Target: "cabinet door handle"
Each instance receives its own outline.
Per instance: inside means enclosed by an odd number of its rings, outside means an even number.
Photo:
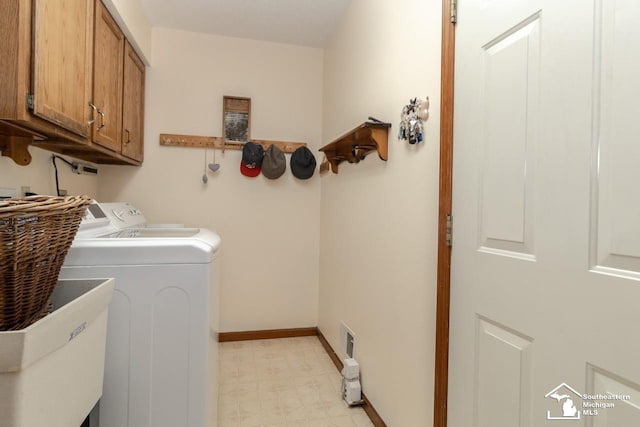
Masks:
[[[95,114],[94,114],[92,119],[88,121],[87,126],[89,126],[89,127],[96,121]],[[96,112],[98,112],[98,110],[96,106],[90,102],[88,104],[91,108],[92,109]]]
[[[125,144],[129,144],[131,143],[130,134],[129,130],[127,129],[123,130],[125,131],[127,136],[127,141],[126,139]]]
[[[105,116],[104,112],[103,112],[98,109],[97,111],[98,113],[101,117],[101,121],[100,126],[95,130],[98,132],[105,126],[105,122],[104,120]]]

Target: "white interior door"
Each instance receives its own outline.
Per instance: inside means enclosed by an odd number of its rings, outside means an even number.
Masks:
[[[600,427],[640,427],[640,127],[640,0],[459,0],[456,48],[450,366],[448,422],[451,427],[595,426]]]

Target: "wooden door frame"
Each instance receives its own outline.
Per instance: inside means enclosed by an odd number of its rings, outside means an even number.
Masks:
[[[435,361],[434,400],[434,427],[447,427],[448,372],[449,344],[450,287],[451,267],[451,248],[447,240],[447,216],[451,215],[452,203],[453,136],[454,88],[455,54],[455,25],[451,18],[451,9],[453,0],[443,0],[442,7],[441,85],[440,130],[439,201],[438,230],[437,291]]]

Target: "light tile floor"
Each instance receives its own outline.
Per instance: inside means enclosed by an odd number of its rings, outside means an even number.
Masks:
[[[220,380],[218,412],[219,427],[373,427],[366,413],[359,407],[349,408],[340,397],[341,376],[322,346],[317,337],[292,338],[231,342],[220,343]]]

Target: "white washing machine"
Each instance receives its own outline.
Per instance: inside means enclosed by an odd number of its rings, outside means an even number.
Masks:
[[[109,311],[104,386],[98,415],[100,427],[213,427],[217,426],[218,305],[220,237],[210,230],[184,227],[148,226],[141,212],[129,204],[95,204],[91,205],[61,269],[61,279],[115,277],[115,289]]]

